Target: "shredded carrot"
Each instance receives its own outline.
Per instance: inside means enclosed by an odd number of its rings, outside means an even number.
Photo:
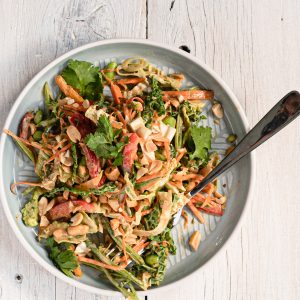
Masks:
[[[15,194],[15,187],[19,185],[25,185],[32,186],[41,187],[42,183],[38,182],[32,182],[22,181],[20,182],[16,182],[11,185],[11,192]]]
[[[147,210],[145,210],[141,212],[142,217],[143,216],[147,215],[153,211],[153,208]]]
[[[192,179],[197,179],[195,178],[202,180],[203,178],[204,177],[198,174],[191,173],[191,174],[184,175],[176,174],[173,175],[172,179],[179,181],[184,181]]]
[[[115,271],[119,271],[125,269],[127,265],[128,264],[123,264],[118,266],[110,265],[106,264],[96,260],[85,257],[79,256],[77,258],[79,262],[87,263],[95,265],[103,268],[108,269]]]
[[[43,148],[40,144],[36,142],[32,142],[32,143],[27,140],[24,139],[19,137],[16,135],[11,131],[7,129],[3,129],[4,132],[8,135],[12,137],[16,140],[18,140],[22,142],[27,145],[32,146],[47,153],[51,153],[52,152],[47,149]]]
[[[113,109],[117,116],[120,122],[122,122],[125,127],[126,127],[126,122],[121,113],[116,109],[112,107],[111,108]]]
[[[210,195],[214,192],[216,188],[215,185],[211,184],[213,183],[208,183],[203,189],[202,191]]]
[[[168,142],[164,142],[164,146],[165,150],[166,158],[168,162],[171,160],[170,145],[170,143]]]
[[[55,81],[56,83],[59,87],[62,92],[67,96],[75,100],[76,102],[80,103],[84,102],[84,100],[79,94],[72,86],[67,84],[67,83],[61,75],[57,75],[55,78]]]
[[[141,78],[137,77],[138,78],[127,78],[116,80],[115,83],[120,85],[133,84],[137,84],[141,82],[144,82],[145,80],[145,78]]]
[[[176,159],[177,163],[180,161],[187,151],[184,147],[183,150],[184,151],[182,151],[177,155]]]
[[[161,180],[159,177],[158,179],[141,188],[142,193],[143,192],[148,189],[152,186],[154,185]]]
[[[72,145],[73,144],[68,144],[59,150],[45,162],[44,161],[44,166],[53,160],[60,155],[60,153],[64,152],[69,149]]]
[[[144,242],[139,244],[138,244],[133,247],[133,249],[137,252],[138,252],[145,248],[149,245],[149,242]]]
[[[137,181],[136,179],[136,183],[140,183],[145,182],[149,180],[154,179],[154,178],[163,176],[164,172],[164,170],[160,170],[162,171],[159,171],[153,174],[149,175],[145,175],[140,178]]]
[[[126,221],[131,222],[135,220],[135,217],[130,217],[125,211],[124,209],[121,213],[123,217],[124,217]]]
[[[67,140],[68,139],[64,139],[60,141],[53,149],[54,150],[56,150],[64,144]]]
[[[200,223],[204,224],[205,222],[205,220],[201,214],[194,205],[191,201],[187,203],[187,205],[189,208],[199,221]]]
[[[195,195],[191,200],[193,202],[199,202],[203,203],[206,199],[206,198],[203,194],[199,193]]]

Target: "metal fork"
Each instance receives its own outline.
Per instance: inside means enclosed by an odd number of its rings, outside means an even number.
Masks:
[[[202,190],[205,186],[227,170],[245,156],[270,138],[299,116],[300,112],[300,94],[296,91],[291,91],[278,102],[257,124],[254,128],[250,130],[246,136],[239,142],[232,152],[227,155],[198,185],[186,195],[188,199],[190,199]],[[174,215],[173,222],[174,227],[179,221],[181,214],[182,208]],[[118,247],[114,247],[109,253],[108,256],[115,251]],[[142,254],[145,250],[141,250],[138,254]],[[122,253],[118,252],[115,257]]]

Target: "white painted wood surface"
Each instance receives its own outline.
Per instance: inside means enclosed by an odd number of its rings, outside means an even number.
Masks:
[[[26,0],[20,1],[0,0],[0,93],[1,129],[9,110],[21,90],[34,74],[56,57],[80,45],[102,39],[120,37],[146,38],[176,46],[187,45],[192,53],[212,67],[234,91],[245,110],[251,125],[255,124],[272,105],[291,89],[300,89],[300,63],[300,2],[296,0],[278,1],[224,0],[143,0],[103,1],[85,0]],[[178,284],[177,288],[148,298],[152,300],[169,299],[177,300],[216,299],[300,299],[300,198],[298,189],[300,177],[300,120],[297,120],[257,151],[257,184],[240,231],[235,234],[225,251],[191,279],[188,285]],[[118,299],[90,294],[67,285],[44,270],[25,252],[9,228],[1,207],[0,214],[0,300],[20,299],[29,300],[33,299],[112,300]],[[18,274],[22,276],[21,280],[15,279]]]

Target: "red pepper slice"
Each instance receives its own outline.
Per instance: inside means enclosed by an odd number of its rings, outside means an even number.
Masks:
[[[87,213],[94,213],[95,211],[95,207],[93,203],[87,203],[86,201],[80,200],[73,200],[72,202],[76,207],[80,206],[81,207],[81,211],[83,211]]]
[[[91,178],[96,178],[94,177],[98,176],[100,169],[100,161],[94,153],[94,152],[89,149],[85,144],[81,143],[80,145],[84,156],[85,156],[86,160],[86,164],[90,174]]]
[[[222,216],[224,212],[224,210],[223,210],[221,205],[216,203],[214,207],[198,207],[197,206],[198,210],[205,212],[205,213],[217,216]]]
[[[124,147],[123,152],[123,167],[124,171],[129,172],[131,172],[134,161],[137,156],[137,151],[138,147],[139,139],[138,135],[136,133],[132,133],[129,137],[129,143]]]
[[[100,187],[104,184],[106,180],[106,176],[104,175],[102,175],[101,179],[98,185],[98,187]]]
[[[20,132],[19,136],[22,138],[27,140],[28,139],[29,127],[30,122],[34,117],[32,113],[31,112],[27,112],[23,117],[21,122],[20,125]]]

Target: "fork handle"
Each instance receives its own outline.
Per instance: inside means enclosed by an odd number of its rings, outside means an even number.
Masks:
[[[238,144],[231,153],[230,153],[206,176],[193,190],[189,192],[188,197],[191,198],[202,190],[206,185],[214,180],[218,176],[224,172],[246,155],[259,146],[295,119],[300,113],[300,94],[296,91],[291,91],[278,102],[257,124]]]

